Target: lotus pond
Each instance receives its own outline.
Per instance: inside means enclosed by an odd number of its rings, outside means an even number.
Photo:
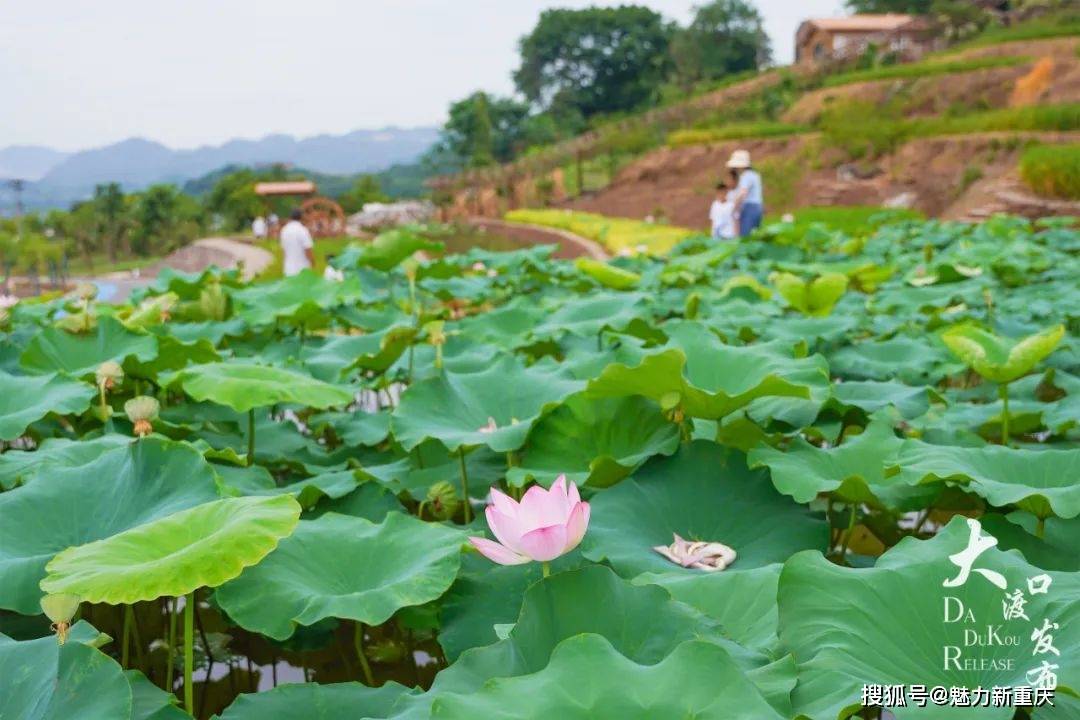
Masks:
[[[663,256],[556,262],[549,248],[445,254],[430,240],[398,231],[337,255],[341,283],[308,274],[245,286],[231,272],[167,273],[122,305],[99,303],[85,287],[66,297],[22,301],[0,311],[0,719],[351,718],[801,718],[1080,718],[1080,234],[1073,220],[998,218],[976,226],[914,221],[886,224],[850,236],[821,226],[775,225],[738,245],[688,238]],[[880,696],[882,687],[943,688],[953,706],[994,687],[1011,693],[973,709]],[[1053,706],[1028,707],[1034,689],[1055,690]]]

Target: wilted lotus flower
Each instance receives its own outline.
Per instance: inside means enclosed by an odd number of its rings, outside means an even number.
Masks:
[[[546,563],[569,552],[578,546],[586,531],[590,516],[590,505],[581,501],[577,486],[571,482],[568,489],[565,475],[560,475],[548,491],[540,486],[531,486],[519,503],[495,488],[491,490],[492,505],[487,506],[486,515],[489,527],[499,542],[477,537],[469,537],[473,545],[490,560],[503,565],[515,565],[535,561]]]
[[[124,406],[125,412],[134,426],[134,433],[141,438],[153,432],[152,421],[157,417],[159,409],[159,403],[155,398],[148,396],[137,396],[127,401]]]
[[[77,285],[73,292],[76,298],[85,302],[91,300],[97,296],[98,292],[97,286],[92,283],[84,282]]]
[[[115,385],[123,380],[124,372],[121,366],[115,361],[110,360],[102,363],[95,372],[98,387],[104,392],[113,389]]]
[[[696,569],[712,572],[723,570],[734,562],[737,556],[735,550],[726,545],[716,542],[687,541],[677,534],[673,533],[674,541],[670,546],[654,546],[654,550],[672,562],[683,567]]]
[[[44,596],[40,602],[42,610],[52,622],[51,628],[57,633],[58,644],[63,645],[66,641],[71,621],[81,602],[81,597],[71,594],[59,593]]]

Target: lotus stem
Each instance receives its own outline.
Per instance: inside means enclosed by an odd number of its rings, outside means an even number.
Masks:
[[[355,622],[354,627],[354,643],[357,654],[362,670],[366,684],[370,687],[374,687],[374,680],[370,665],[363,648],[363,624],[359,622]]]
[[[247,466],[252,466],[254,462],[255,448],[255,420],[254,407],[248,410],[248,443]]]
[[[414,347],[411,343],[409,347],[408,362],[408,382],[411,386],[413,380],[414,366]]]
[[[176,622],[177,600],[175,597],[166,602],[166,608],[168,615],[169,628],[168,643],[168,651],[166,664],[165,691],[172,693],[174,689],[173,675],[174,667],[174,660],[176,640]]]
[[[1036,537],[1041,539],[1044,537],[1045,527],[1045,517],[1038,517],[1037,520],[1035,533]]]
[[[123,612],[123,625],[121,647],[121,667],[125,669],[129,669],[130,651],[129,653],[132,618],[132,609],[130,605],[125,605]]]
[[[464,453],[464,446],[459,447],[459,460],[464,502],[463,511],[465,524],[469,524],[472,519],[472,513],[470,501],[466,463]]]
[[[846,531],[841,549],[841,556],[845,561],[849,546],[856,522],[856,517],[857,511],[855,502],[850,505],[850,514],[848,526]]]
[[[547,578],[550,574],[550,561],[542,561],[542,577]]]
[[[1002,427],[1001,438],[1001,444],[1006,447],[1009,443],[1010,434],[1009,419],[1009,407],[1008,384],[1004,383],[999,385],[999,394],[1003,403]]]
[[[194,715],[194,690],[192,682],[194,659],[193,648],[195,591],[191,591],[185,598],[184,619],[184,695],[185,709],[189,714]]]

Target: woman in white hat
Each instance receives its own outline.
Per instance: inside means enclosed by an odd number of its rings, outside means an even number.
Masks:
[[[748,235],[761,224],[763,216],[763,196],[762,181],[759,173],[753,169],[750,154],[747,150],[740,149],[733,152],[727,164],[728,168],[734,170],[738,176],[737,186],[735,192],[735,203],[739,219],[739,232],[741,238]]]

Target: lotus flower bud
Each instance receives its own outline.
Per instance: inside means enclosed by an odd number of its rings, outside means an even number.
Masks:
[[[75,297],[85,302],[93,299],[97,296],[98,290],[97,286],[92,283],[84,282],[77,285],[74,291]]]
[[[129,420],[133,423],[135,434],[141,438],[152,433],[152,420],[156,419],[159,409],[159,403],[155,398],[148,396],[138,396],[126,401],[124,408]]]
[[[114,389],[115,385],[123,380],[124,372],[121,366],[115,361],[110,360],[102,363],[98,368],[96,372],[96,378],[98,386],[104,391]]]
[[[212,282],[201,290],[198,303],[200,310],[207,319],[220,321],[226,318],[228,306],[228,298],[219,282]]]
[[[44,596],[40,602],[42,610],[52,623],[52,628],[57,634],[58,643],[62,645],[66,642],[71,622],[81,602],[81,597],[71,594],[59,593]]]
[[[462,503],[453,485],[445,481],[440,481],[430,487],[425,501],[430,504],[432,515],[439,520],[445,520],[454,516],[460,508]]]

